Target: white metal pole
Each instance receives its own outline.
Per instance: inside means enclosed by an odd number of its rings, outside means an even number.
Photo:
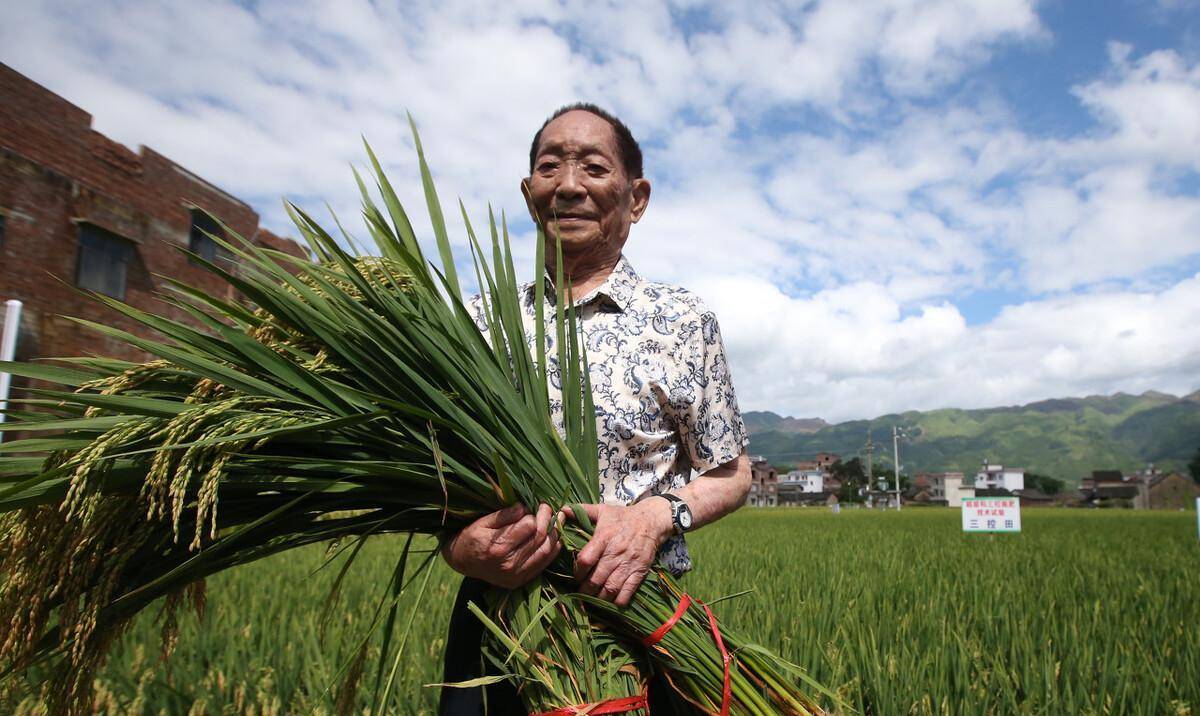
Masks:
[[[2,336],[0,336],[0,360],[7,361],[12,361],[14,357],[20,321],[22,302],[14,299],[6,300],[5,317]],[[11,374],[7,372],[0,372],[0,422],[4,421],[6,413],[11,379]],[[0,441],[4,434],[0,431]]]

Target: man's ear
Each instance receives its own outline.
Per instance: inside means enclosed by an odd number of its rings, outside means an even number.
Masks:
[[[646,210],[651,194],[651,186],[650,181],[644,178],[634,179],[631,188],[632,195],[631,218],[632,223],[637,223]]]
[[[531,219],[535,225],[539,224],[538,216],[533,204],[530,185],[530,178],[526,177],[521,180],[520,185],[521,192],[525,200],[528,211]]]

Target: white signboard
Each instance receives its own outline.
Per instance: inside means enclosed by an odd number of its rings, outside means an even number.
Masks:
[[[1019,497],[1014,496],[1007,497],[984,497],[964,498],[962,504],[962,529],[966,532],[1019,532],[1021,528]]]

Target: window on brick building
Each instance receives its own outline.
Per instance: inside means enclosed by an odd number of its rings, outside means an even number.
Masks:
[[[221,225],[206,212],[196,209],[191,209],[191,226],[189,238],[189,250],[207,261],[228,267],[232,262],[232,256],[228,251],[213,240],[212,235],[225,239],[225,233]]]
[[[135,256],[136,250],[133,243],[99,227],[89,224],[80,224],[80,240],[77,264],[76,285],[124,301],[129,268]]]

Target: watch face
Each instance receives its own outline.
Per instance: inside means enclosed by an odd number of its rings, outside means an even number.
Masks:
[[[687,530],[691,528],[693,520],[692,514],[689,508],[685,505],[679,509],[678,519],[679,525],[683,530]]]

